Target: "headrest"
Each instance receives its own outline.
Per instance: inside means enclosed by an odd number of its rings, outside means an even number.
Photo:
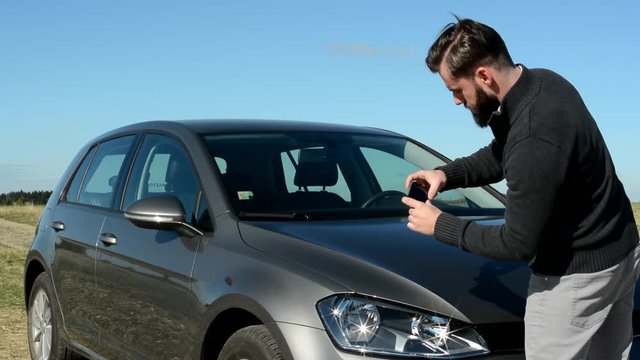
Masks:
[[[183,176],[183,172],[187,164],[186,161],[187,161],[183,156],[179,156],[175,154],[171,154],[167,166],[166,181],[175,181]]]
[[[299,187],[310,186],[332,186],[336,184],[338,179],[337,163],[335,161],[326,160],[320,161],[299,162],[294,179],[294,184]]]
[[[181,153],[175,153],[170,155],[169,161],[167,165],[166,180],[165,190],[168,192],[184,192],[194,188],[195,180],[192,172],[190,169],[188,159]]]

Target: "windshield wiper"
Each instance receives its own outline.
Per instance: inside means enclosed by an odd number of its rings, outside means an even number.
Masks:
[[[310,212],[280,212],[276,213],[262,212],[240,212],[239,217],[243,219],[268,220],[291,220],[302,221],[325,220],[344,220],[365,219],[391,217],[406,217],[408,213],[406,208],[367,209],[345,209],[333,211],[321,211],[317,210]]]
[[[333,220],[341,218],[341,217],[333,215],[333,216],[322,215],[305,213],[298,213],[294,212],[290,213],[272,213],[250,212],[240,212],[239,217],[243,219],[249,219],[272,220],[296,220],[300,221],[313,220]]]

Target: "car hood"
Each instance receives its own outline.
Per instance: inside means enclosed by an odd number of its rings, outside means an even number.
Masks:
[[[280,222],[244,222],[239,225],[244,240],[251,246],[298,264],[323,275],[357,293],[379,297],[448,314],[475,323],[489,323],[522,320],[530,271],[526,264],[489,260],[437,241],[431,237],[418,234],[406,228],[406,219],[394,218],[360,220]],[[501,224],[502,220],[478,221],[487,224]]]

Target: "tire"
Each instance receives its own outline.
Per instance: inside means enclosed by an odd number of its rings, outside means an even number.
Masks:
[[[32,360],[69,360],[78,359],[78,356],[74,354],[65,347],[61,340],[59,331],[60,325],[57,309],[57,303],[52,290],[52,286],[47,273],[42,273],[35,279],[30,293],[27,312],[29,348]]]
[[[227,341],[224,345],[218,357],[218,360],[280,360],[284,359],[282,354],[278,346],[273,337],[266,327],[262,325],[256,325],[243,328],[235,332]]]

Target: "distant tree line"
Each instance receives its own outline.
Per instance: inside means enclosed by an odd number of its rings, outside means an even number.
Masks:
[[[21,190],[21,191],[0,194],[0,205],[45,205],[52,193],[52,191],[37,191],[25,192]]]

